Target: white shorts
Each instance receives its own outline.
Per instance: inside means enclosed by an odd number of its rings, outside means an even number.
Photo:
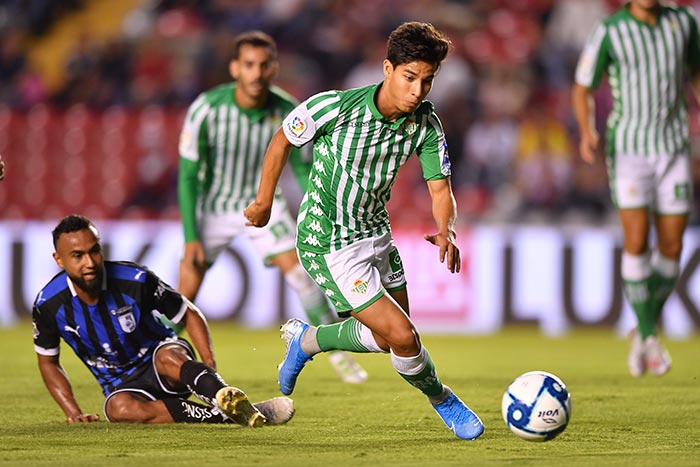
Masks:
[[[275,198],[272,208],[270,220],[267,225],[261,228],[246,225],[247,220],[242,212],[230,212],[222,214],[206,213],[200,216],[198,220],[199,233],[204,249],[207,263],[213,264],[218,256],[232,241],[238,234],[245,234],[250,238],[258,255],[267,262],[271,258],[285,252],[294,251],[295,247],[296,224],[288,208],[286,201],[282,198]]]
[[[638,155],[616,155],[612,161],[608,158],[608,171],[612,198],[618,209],[642,208],[647,207],[660,214],[680,215],[689,213],[692,196],[692,189],[690,160],[687,155],[677,155],[673,156],[657,155],[642,156]]]
[[[386,233],[382,236],[360,240],[338,251],[324,255],[298,249],[300,261],[304,268],[323,290],[340,315],[345,317],[349,311],[359,312],[376,301],[387,291],[399,290],[406,287],[405,273],[399,253],[390,234]]]

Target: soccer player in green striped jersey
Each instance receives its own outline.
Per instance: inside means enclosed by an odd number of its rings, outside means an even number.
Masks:
[[[450,164],[443,129],[431,103],[424,101],[450,45],[446,37],[430,24],[410,22],[403,24],[391,33],[383,66],[385,78],[382,83],[351,90],[322,92],[307,99],[286,117],[282,127],[274,136],[266,154],[258,195],[245,212],[251,226],[267,226],[276,201],[274,195],[281,172],[293,148],[313,143],[314,156],[308,187],[298,216],[297,251],[305,269],[325,291],[339,313],[353,317],[338,324],[311,326],[300,320],[290,320],[281,328],[287,344],[286,355],[279,369],[280,390],[290,395],[303,366],[317,353],[340,349],[355,352],[390,352],[393,367],[406,381],[425,394],[446,425],[461,439],[476,439],[483,431],[482,421],[439,379],[433,362],[409,316],[409,304],[406,281],[400,255],[393,243],[386,206],[398,170],[412,154],[418,155],[431,199],[437,231],[424,238],[438,247],[438,259],[453,273],[460,271],[460,256],[455,237],[456,205],[450,182]]]
[[[184,253],[180,266],[179,291],[193,302],[208,270],[224,248],[239,234],[246,234],[266,263],[280,268],[287,283],[295,290],[310,321],[315,324],[336,322],[336,318],[324,294],[299,264],[294,245],[295,223],[281,194],[276,192],[277,206],[273,213],[273,221],[264,229],[256,229],[246,225],[243,209],[254,199],[259,181],[264,153],[274,132],[280,127],[282,119],[298,104],[291,96],[270,83],[278,71],[276,44],[270,36],[260,31],[250,31],[236,37],[229,69],[234,82],[221,85],[203,93],[190,105],[184,122],[179,145],[180,156],[178,194],[185,239]],[[360,383],[367,379],[367,374],[348,353],[335,352],[328,356],[339,377],[345,382]],[[302,160],[300,152],[296,150],[292,157],[295,174],[304,189],[311,164]]]
[[[572,97],[574,111],[581,135],[580,147],[581,157],[591,164],[595,159],[600,140],[595,128],[592,90],[599,86],[603,74],[607,73],[614,104],[607,123],[606,146],[608,173],[612,198],[618,210],[624,238],[621,272],[625,293],[636,315],[638,324],[632,332],[628,365],[631,375],[638,377],[648,370],[658,376],[665,374],[671,367],[670,357],[657,338],[657,326],[664,303],[672,291],[679,272],[679,260],[690,207],[691,191],[690,147],[688,113],[684,87],[689,77],[697,99],[700,92],[700,40],[697,24],[691,9],[665,5],[656,0],[633,0],[602,22],[591,34],[579,60]],[[648,241],[653,222],[656,230],[656,247],[652,250]]]

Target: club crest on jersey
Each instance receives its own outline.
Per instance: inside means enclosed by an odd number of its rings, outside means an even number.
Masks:
[[[136,328],[136,321],[132,305],[127,305],[116,310],[112,310],[111,314],[117,317],[117,319],[121,328],[124,332],[129,333],[133,332]]]
[[[418,123],[414,121],[416,120],[410,119],[404,125],[404,130],[408,135],[412,135],[416,132],[418,128]]]
[[[298,116],[294,116],[292,120],[288,122],[288,129],[294,136],[299,137],[304,133],[306,129],[306,125],[304,121]]]
[[[368,287],[368,281],[364,280],[364,281],[359,279],[355,280],[353,288],[351,290],[356,293],[365,294],[367,293]]]

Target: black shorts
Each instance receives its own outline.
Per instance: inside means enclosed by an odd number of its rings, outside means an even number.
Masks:
[[[103,405],[103,410],[106,420],[110,421],[106,411],[107,403],[111,397],[118,393],[127,392],[136,393],[149,400],[160,400],[170,398],[188,398],[191,394],[190,390],[185,386],[177,387],[173,387],[163,380],[157,372],[155,366],[155,355],[162,346],[173,344],[180,345],[185,349],[190,357],[195,360],[196,356],[192,347],[187,340],[178,337],[164,340],[157,346],[153,353],[154,357],[150,363],[144,365],[128,377],[107,396]]]

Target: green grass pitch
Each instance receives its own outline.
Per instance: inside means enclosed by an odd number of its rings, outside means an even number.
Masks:
[[[324,355],[317,356],[301,374],[294,397],[297,413],[288,425],[254,430],[236,426],[213,425],[162,425],[142,426],[110,424],[104,421],[87,425],[69,425],[42,384],[31,342],[31,324],[27,321],[11,328],[0,329],[0,414],[0,465],[36,466],[49,465],[141,465],[372,466],[508,465],[517,466],[615,466],[700,465],[700,364],[700,338],[666,342],[674,360],[673,371],[664,377],[631,378],[626,371],[627,343],[608,329],[576,330],[561,338],[545,338],[536,328],[512,328],[490,336],[422,336],[443,379],[480,415],[487,428],[478,441],[460,441],[444,426],[423,396],[394,373],[387,355],[358,355],[358,360],[368,371],[371,379],[361,386],[339,383]],[[573,396],[573,417],[566,431],[552,442],[534,443],[516,438],[504,425],[500,411],[502,393],[515,376],[536,368],[561,376]],[[275,330],[247,330],[233,324],[220,322],[211,324],[219,371],[230,384],[243,388],[254,401],[277,396],[276,367],[283,354],[283,344]],[[83,410],[102,414],[102,394],[95,380],[65,346],[62,359]]]

